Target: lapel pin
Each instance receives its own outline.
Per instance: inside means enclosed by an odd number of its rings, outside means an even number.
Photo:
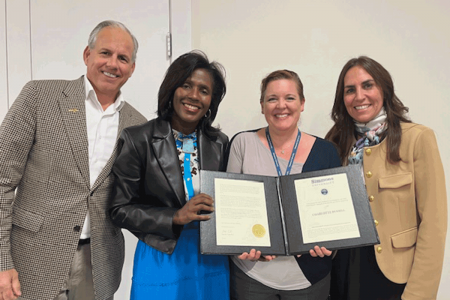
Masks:
[[[78,109],[70,109],[67,111],[75,113],[79,111]]]

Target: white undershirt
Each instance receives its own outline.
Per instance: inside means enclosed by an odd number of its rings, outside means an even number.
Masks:
[[[119,111],[123,106],[124,102],[121,92],[115,102],[104,111],[100,103],[92,86],[86,76],[84,77],[86,96],[85,104],[86,110],[86,124],[88,140],[89,156],[89,163],[90,185],[92,187],[111,156],[117,139],[119,120]],[[90,218],[88,210],[84,223],[80,239],[85,239],[90,237]]]

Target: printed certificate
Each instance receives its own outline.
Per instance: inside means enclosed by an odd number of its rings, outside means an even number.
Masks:
[[[264,184],[260,182],[241,180],[219,178],[215,178],[215,185],[216,195],[215,199],[216,221],[216,231],[217,245],[254,246],[263,246],[270,247],[270,235],[268,223],[267,209],[265,204],[266,200],[264,192]]]
[[[371,245],[379,243],[369,203],[359,167],[355,166],[337,168],[277,177],[229,173],[203,170],[200,172],[201,192],[211,195],[214,199],[215,209],[209,220],[200,222],[200,246],[202,254],[222,254],[233,255],[248,252],[252,249],[260,250],[264,255],[293,255],[306,253],[316,245],[323,246],[330,250]]]
[[[325,241],[330,241],[339,239],[358,238],[360,234],[348,182],[346,173],[334,175],[295,180],[295,186],[303,239],[304,243],[315,243]]]

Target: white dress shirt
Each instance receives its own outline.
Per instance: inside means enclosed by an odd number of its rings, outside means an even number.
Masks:
[[[114,103],[104,110],[101,105],[92,86],[86,76],[84,77],[86,96],[85,104],[86,110],[86,125],[88,138],[89,154],[89,163],[90,185],[93,186],[97,178],[110,158],[115,146],[117,138],[119,122],[119,111],[123,106],[124,102],[121,92]],[[90,220],[88,211],[83,227],[80,239],[85,239],[90,237]]]

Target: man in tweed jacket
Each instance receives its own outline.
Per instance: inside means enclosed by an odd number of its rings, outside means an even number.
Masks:
[[[73,81],[55,80],[32,81],[27,83],[7,114],[0,128],[0,299],[55,299],[100,300],[111,299],[119,286],[124,256],[124,240],[120,229],[113,226],[107,212],[107,208],[113,181],[110,171],[116,155],[116,140],[123,128],[143,123],[147,120],[130,105],[123,101],[120,89],[134,71],[138,42],[123,24],[113,21],[103,21],[93,30],[89,38],[89,43],[84,52],[84,60],[87,67],[86,76]],[[80,277],[76,277],[78,272],[84,272]]]

